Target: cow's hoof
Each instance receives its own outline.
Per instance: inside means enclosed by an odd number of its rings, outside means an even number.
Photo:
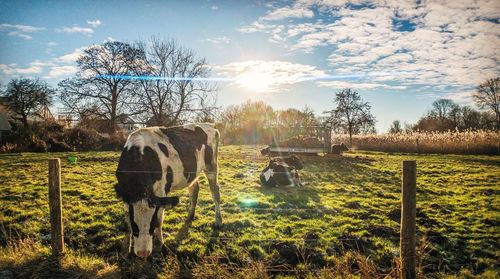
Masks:
[[[216,221],[213,225],[213,227],[219,229],[223,227],[223,225],[222,221]]]

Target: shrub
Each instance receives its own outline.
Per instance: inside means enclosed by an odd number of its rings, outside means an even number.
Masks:
[[[117,151],[122,150],[123,147],[127,138],[126,137],[123,133],[115,133],[117,134],[111,136],[107,138],[104,138],[102,144],[100,148],[100,150],[107,151]]]
[[[66,143],[72,147],[77,150],[83,151],[98,150],[104,138],[98,134],[95,130],[91,130],[82,128],[73,128],[65,132],[64,138]]]

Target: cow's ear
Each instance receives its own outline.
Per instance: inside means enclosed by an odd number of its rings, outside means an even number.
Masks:
[[[179,202],[179,197],[160,197],[162,198],[158,198],[158,202],[160,206],[164,206],[166,208],[172,208],[178,204]]]

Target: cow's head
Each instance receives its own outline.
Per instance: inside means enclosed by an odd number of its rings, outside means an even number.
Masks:
[[[295,155],[291,155],[291,156],[285,158],[285,162],[289,165],[295,167],[295,169],[299,170],[303,169],[303,164],[299,157]]]
[[[164,209],[168,209],[173,207],[179,203],[179,197],[159,197],[153,196],[148,198],[142,199],[136,202],[125,204],[125,209],[128,213],[129,220],[133,238],[133,250],[135,254],[141,258],[145,259],[151,254],[153,246],[153,233],[158,224],[158,220]]]
[[[341,151],[349,151],[349,148],[343,143],[341,143],[340,148]]]

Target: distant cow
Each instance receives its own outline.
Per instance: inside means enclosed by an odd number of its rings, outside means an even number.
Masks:
[[[263,186],[270,187],[281,186],[279,187],[294,186],[302,186],[302,185],[298,171],[294,166],[290,166],[283,161],[274,159],[273,158],[269,163],[267,167],[261,172],[260,177],[260,181]]]
[[[333,154],[340,155],[345,151],[349,151],[349,148],[343,143],[340,144],[332,145],[331,149],[331,153]]]
[[[133,250],[136,255],[142,258],[147,258],[153,250],[160,251],[163,242],[162,235],[162,226],[164,209],[171,208],[180,202],[178,197],[167,197],[171,192],[189,187],[190,205],[188,219],[193,219],[199,190],[198,178],[203,170],[208,180],[215,206],[215,223],[218,227],[223,223],[220,211],[220,197],[217,176],[218,169],[217,162],[219,132],[210,124],[191,124],[172,128],[157,127],[143,128],[134,132],[128,137],[122,152],[116,173],[118,181],[115,187],[118,196],[123,200],[128,231],[125,238],[124,247],[126,252],[131,252],[131,241],[133,236]]]

